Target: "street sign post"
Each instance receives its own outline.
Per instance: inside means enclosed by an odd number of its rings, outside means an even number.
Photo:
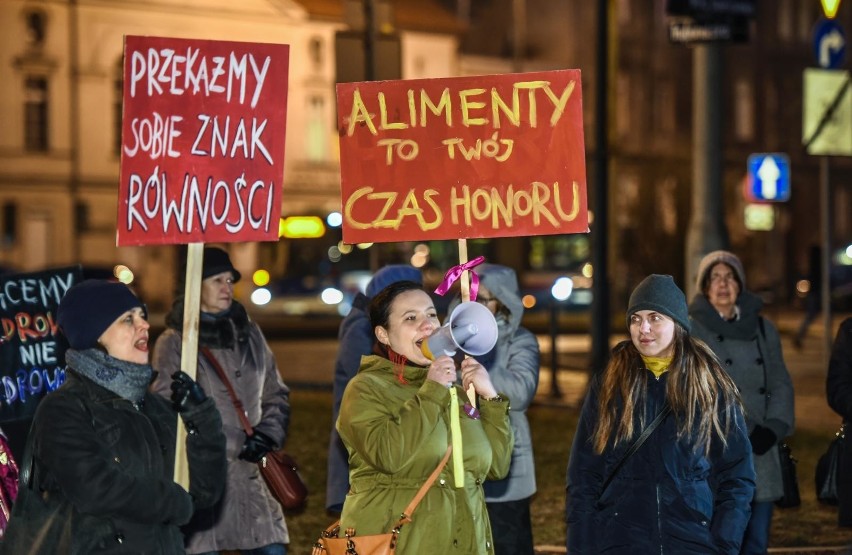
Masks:
[[[850,94],[850,77],[848,71],[808,68],[804,69],[803,121],[803,142],[808,153],[812,155],[852,155],[852,94]]]
[[[752,200],[765,202],[784,202],[789,200],[791,192],[789,159],[786,154],[774,153],[760,153],[750,155],[747,162],[748,176],[748,191]]]
[[[819,66],[826,69],[836,69],[842,66],[846,57],[846,42],[845,33],[842,27],[836,20],[830,19],[821,19],[814,28],[813,37],[813,45],[815,57]]]

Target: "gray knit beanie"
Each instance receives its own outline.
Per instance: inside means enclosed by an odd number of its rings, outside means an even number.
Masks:
[[[734,276],[738,283],[740,292],[745,291],[745,274],[742,263],[736,255],[728,251],[722,250],[718,250],[709,253],[702,259],[699,265],[696,278],[696,289],[704,294],[709,284],[709,275],[713,267],[718,263],[725,263],[733,270]]]
[[[633,291],[629,300],[626,321],[629,329],[631,315],[642,310],[651,310],[665,315],[671,318],[688,332],[691,328],[685,296],[670,275],[664,275],[652,274],[645,278]]]

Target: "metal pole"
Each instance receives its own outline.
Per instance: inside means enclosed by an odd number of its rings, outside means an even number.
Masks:
[[[514,45],[513,52],[513,72],[522,72],[526,48],[526,0],[513,0],[513,41]]]
[[[830,180],[830,165],[828,156],[822,156],[820,166],[820,207],[822,214],[821,234],[822,238],[821,282],[822,294],[821,304],[824,328],[823,367],[828,368],[832,346],[832,335],[831,290],[831,252],[832,247],[831,234],[831,203]]]
[[[607,105],[609,43],[608,34],[609,0],[598,0],[598,17],[595,104],[595,184],[592,206],[594,221],[591,231],[593,278],[592,288],[593,296],[591,315],[591,339],[590,368],[593,373],[602,372],[609,358],[610,316],[609,288],[607,254],[608,232],[608,115]]]
[[[364,0],[363,6],[365,23],[364,38],[365,74],[365,81],[373,81],[375,78],[375,58],[374,54],[376,41],[374,19],[374,0]]]
[[[691,214],[686,239],[685,274],[684,290],[689,301],[696,293],[695,280],[698,265],[702,257],[709,252],[727,247],[728,240],[723,217],[721,169],[722,165],[721,146],[721,121],[723,116],[721,95],[722,69],[721,47],[714,42],[695,46],[693,57],[693,173]]]
[[[551,382],[550,397],[561,398],[561,392],[558,381],[558,369],[559,371],[557,340],[559,324],[558,322],[559,312],[559,301],[551,297],[550,324],[551,365]]]

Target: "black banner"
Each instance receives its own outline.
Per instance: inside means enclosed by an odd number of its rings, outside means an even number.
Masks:
[[[0,276],[0,392],[0,422],[7,422],[31,419],[40,400],[48,393],[59,387],[65,381],[65,361],[64,354],[67,344],[63,337],[59,337],[56,313],[59,302],[67,290],[82,279],[82,267],[75,266],[32,273]]]

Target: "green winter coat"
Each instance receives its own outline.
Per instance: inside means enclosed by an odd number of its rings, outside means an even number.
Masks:
[[[426,378],[427,368],[408,366],[404,368],[405,385],[396,379],[391,361],[379,356],[363,356],[359,373],[351,380],[344,394],[337,427],[349,453],[351,489],[345,500],[340,529],[354,528],[356,535],[369,535],[389,532],[420,487],[439,463],[451,441],[450,422],[450,394],[448,388]],[[493,550],[490,525],[486,511],[482,484],[485,479],[500,479],[507,475],[511,460],[513,436],[508,416],[509,400],[480,403],[481,420],[473,420],[460,411],[465,473],[465,488],[455,489],[451,459],[413,514],[411,522],[403,526],[397,546],[399,555],[426,553],[492,554]],[[456,387],[460,405],[465,402],[466,396],[460,387]]]

